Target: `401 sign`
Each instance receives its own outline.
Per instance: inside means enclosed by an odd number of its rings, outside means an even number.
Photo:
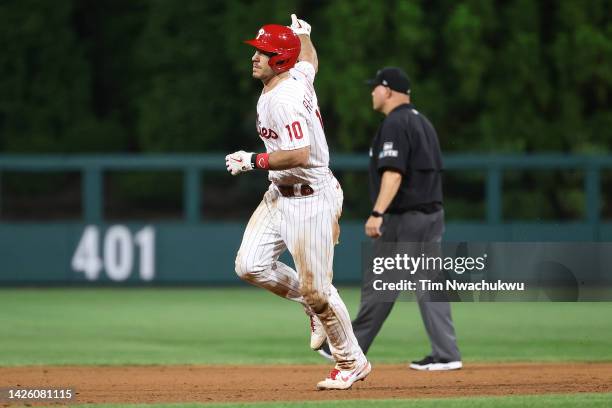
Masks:
[[[139,261],[138,270],[139,280],[150,281],[155,277],[155,231],[153,227],[147,226],[133,234],[125,225],[114,225],[109,227],[103,237],[99,227],[95,225],[90,225],[85,228],[71,261],[72,271],[84,273],[87,280],[93,281],[98,279],[101,271],[104,270],[111,281],[126,281],[134,271],[135,252],[137,252]]]

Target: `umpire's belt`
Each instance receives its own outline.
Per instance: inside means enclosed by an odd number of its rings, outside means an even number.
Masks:
[[[287,197],[311,196],[314,192],[313,188],[307,184],[295,184],[293,185],[278,185],[276,186],[282,196]]]

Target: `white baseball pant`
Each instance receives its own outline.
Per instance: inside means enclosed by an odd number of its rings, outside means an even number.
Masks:
[[[334,245],[338,242],[339,230],[338,221],[342,211],[343,193],[338,181],[332,177],[329,181],[313,186],[314,194],[302,197],[283,197],[275,186],[271,185],[248,222],[235,262],[236,272],[241,279],[268,290],[279,296],[301,303],[308,314],[315,313],[322,322],[327,334],[331,351],[339,369],[352,369],[355,364],[363,361],[365,357],[353,333],[350,317],[345,305],[332,283]],[[297,271],[277,260],[285,249],[289,250],[294,260]]]

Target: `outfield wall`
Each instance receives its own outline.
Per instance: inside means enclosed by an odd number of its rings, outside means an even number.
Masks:
[[[231,284],[239,281],[234,272],[234,258],[240,243],[244,225],[240,223],[189,223],[123,224],[37,223],[2,223],[0,227],[0,285],[41,284],[173,284]],[[612,241],[612,224],[600,224],[595,230],[590,224],[504,224],[498,225],[456,223],[448,225],[444,239],[448,241]],[[336,283],[354,283],[360,281],[361,243],[365,241],[362,222],[346,222],[341,224],[341,241],[336,250],[334,272]],[[291,262],[285,253],[285,260]]]
[[[0,219],[0,285],[41,284],[230,284],[239,282],[233,271],[235,254],[239,246],[245,223],[203,221],[202,216],[202,177],[205,172],[223,170],[223,155],[219,153],[197,155],[27,155],[0,155],[0,172],[37,173],[75,171],[81,174],[81,200],[82,214],[79,222],[12,222]],[[469,170],[484,170],[485,216],[481,222],[448,223],[445,241],[549,241],[612,241],[612,224],[602,222],[602,172],[612,170],[612,156],[547,154],[543,155],[445,155],[445,172]],[[584,218],[574,223],[553,222],[513,223],[503,219],[504,171],[525,170],[577,170],[583,174]],[[111,224],[104,220],[105,190],[104,175],[110,171],[179,171],[183,176],[183,220],[170,222]],[[365,241],[363,221],[342,222],[341,244],[337,247],[334,270],[336,282],[347,283],[360,281],[361,243]],[[366,171],[367,156],[336,154],[332,163],[332,169]]]

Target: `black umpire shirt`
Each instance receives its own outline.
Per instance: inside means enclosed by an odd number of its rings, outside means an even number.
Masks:
[[[442,186],[441,173],[443,168],[440,148],[436,132],[429,120],[415,109],[413,104],[402,104],[389,113],[379,127],[373,141],[370,152],[369,182],[371,198],[373,205],[378,197],[383,172],[387,169],[392,169],[398,171],[402,174],[402,181],[398,192],[385,213],[401,213],[411,210],[417,210],[429,213],[442,209]]]

